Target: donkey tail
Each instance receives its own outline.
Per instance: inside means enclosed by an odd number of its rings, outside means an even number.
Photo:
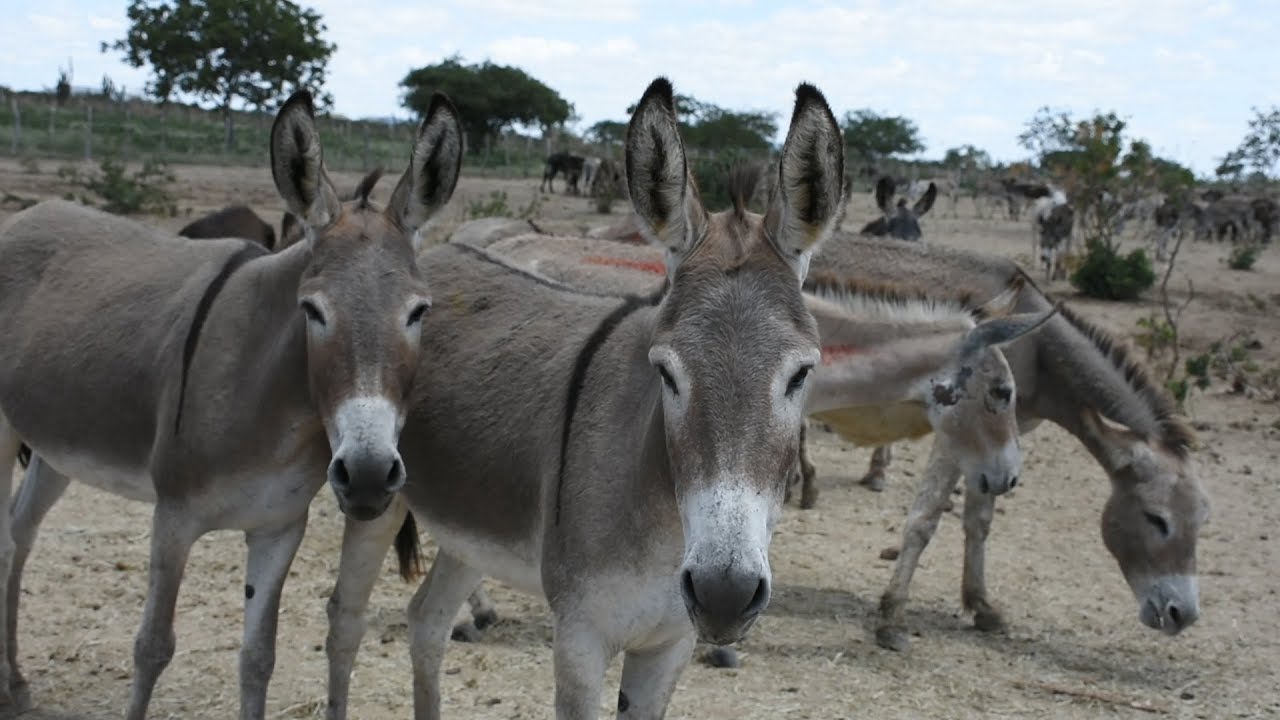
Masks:
[[[411,582],[424,573],[424,563],[417,526],[413,513],[409,511],[406,515],[405,519],[394,540],[394,544],[399,564],[399,573],[406,582]]]

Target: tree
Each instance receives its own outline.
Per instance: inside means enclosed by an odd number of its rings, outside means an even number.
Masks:
[[[625,141],[628,126],[626,122],[607,120],[603,120],[594,124],[586,131],[585,136],[588,140],[606,146],[621,147]]]
[[[1280,158],[1280,107],[1274,106],[1267,112],[1253,107],[1254,116],[1249,122],[1249,129],[1240,145],[1225,156],[1215,172],[1221,177],[1238,178],[1251,168],[1253,173],[1265,176],[1273,176]]]
[[[519,68],[495,64],[488,61],[478,64],[464,64],[460,56],[454,55],[439,63],[410,71],[399,84],[406,91],[401,104],[421,115],[428,109],[432,92],[442,91],[448,94],[458,108],[472,152],[479,151],[487,139],[494,137],[513,124],[536,125],[546,129],[562,124],[571,117],[574,107],[557,92]]]
[[[924,147],[917,126],[908,118],[897,116],[881,116],[868,108],[845,113],[842,125],[846,146],[853,156],[870,163],[894,155],[908,155],[922,151]]]
[[[972,145],[967,144],[959,147],[948,149],[945,154],[942,163],[946,168],[965,171],[990,169],[993,163],[989,153]]]
[[[100,48],[122,52],[130,66],[151,68],[145,91],[165,104],[176,93],[191,95],[201,101],[214,103],[224,112],[227,148],[234,142],[232,106],[237,99],[252,109],[269,109],[297,89],[310,88],[321,106],[331,103],[331,98],[322,92],[328,60],[337,47],[321,38],[326,29],[319,13],[287,0],[162,0],[156,4],[145,0],[132,0],[126,12],[131,24],[126,37]]]

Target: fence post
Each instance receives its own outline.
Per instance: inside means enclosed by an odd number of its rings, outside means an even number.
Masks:
[[[168,110],[167,103],[161,105],[160,126],[160,159],[167,162],[167,120]]]
[[[86,119],[84,135],[84,151],[86,161],[92,161],[93,115],[93,110],[92,105],[86,102]]]
[[[14,118],[14,123],[11,138],[11,148],[12,154],[17,155],[21,142],[21,124],[20,111],[16,96],[11,96],[10,101],[12,111]]]
[[[367,173],[370,169],[370,147],[369,126],[367,122],[362,125],[362,140],[363,150],[362,171]]]
[[[48,151],[52,153],[56,152],[55,139],[55,125],[57,109],[57,102],[50,102],[49,109],[48,132]]]

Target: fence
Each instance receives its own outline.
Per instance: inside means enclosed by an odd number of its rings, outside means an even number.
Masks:
[[[168,163],[265,166],[268,162],[268,137],[273,118],[271,113],[232,112],[233,141],[226,144],[225,117],[219,112],[186,105],[161,105],[138,99],[120,99],[97,95],[74,95],[61,104],[52,93],[0,92],[0,156],[96,160],[106,157],[127,161],[157,159]],[[379,165],[392,170],[405,166],[417,124],[410,121],[359,121],[321,116],[317,121],[324,147],[326,165],[336,170],[368,171]],[[545,154],[544,142],[509,132],[466,158],[467,173],[503,177],[527,177],[540,174]]]

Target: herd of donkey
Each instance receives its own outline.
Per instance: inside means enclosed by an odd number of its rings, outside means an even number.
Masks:
[[[147,589],[126,718],[143,719],[157,680],[175,653],[174,607],[192,544],[211,529],[242,529],[248,546],[240,668],[241,718],[264,718],[282,587],[306,527],[309,504],[327,481],[347,519],[335,589],[328,602],[329,718],[343,718],[366,605],[386,554],[394,545],[406,576],[420,563],[418,522],[433,536],[439,551],[408,607],[415,718],[439,718],[441,663],[457,612],[469,600],[480,628],[495,616],[479,585],[487,576],[546,599],[553,617],[554,710],[560,719],[596,717],[610,661],[624,653],[617,717],[661,718],[698,641],[726,648],[741,639],[770,602],[770,537],[797,476],[805,506],[816,498],[803,445],[806,418],[818,419],[855,444],[879,447],[870,481],[882,482],[890,442],[935,434],[928,465],[905,524],[900,556],[879,608],[876,641],[893,650],[907,646],[907,587],[959,477],[965,477],[963,603],[981,630],[1002,626],[984,586],[984,548],[996,498],[1020,481],[1020,436],[1046,419],[1076,436],[1111,480],[1101,522],[1102,539],[1135,595],[1140,622],[1172,636],[1197,621],[1196,541],[1209,506],[1189,454],[1193,437],[1162,388],[1118,339],[1048,298],[1018,265],[1004,258],[914,242],[938,188],[895,202],[892,182],[876,188],[883,216],[858,235],[838,230],[847,197],[843,135],[820,91],[801,83],[780,157],[767,173],[734,172],[731,209],[705,209],[689,172],[667,79],[649,85],[629,122],[622,175],[644,245],[541,234],[520,221],[477,221],[458,228],[449,241],[421,249],[422,230],[450,199],[460,174],[464,133],[455,107],[436,94],[409,150],[409,165],[382,208],[370,201],[378,172],[344,194],[327,177],[310,94],[298,92],[281,107],[270,133],[271,174],[291,217],[280,234],[245,210],[223,211],[173,236],[152,226],[64,201],[42,202],[0,226],[0,462],[27,464],[8,513],[0,513],[0,600],[7,623],[0,655],[0,708],[21,711],[32,703],[18,660],[17,622],[22,574],[41,521],[74,479],[154,506]],[[1070,207],[1050,190],[1035,211],[1047,247],[1070,238]],[[764,215],[746,209],[758,187],[768,188]],[[1,472],[0,494],[11,496],[13,475]]]

